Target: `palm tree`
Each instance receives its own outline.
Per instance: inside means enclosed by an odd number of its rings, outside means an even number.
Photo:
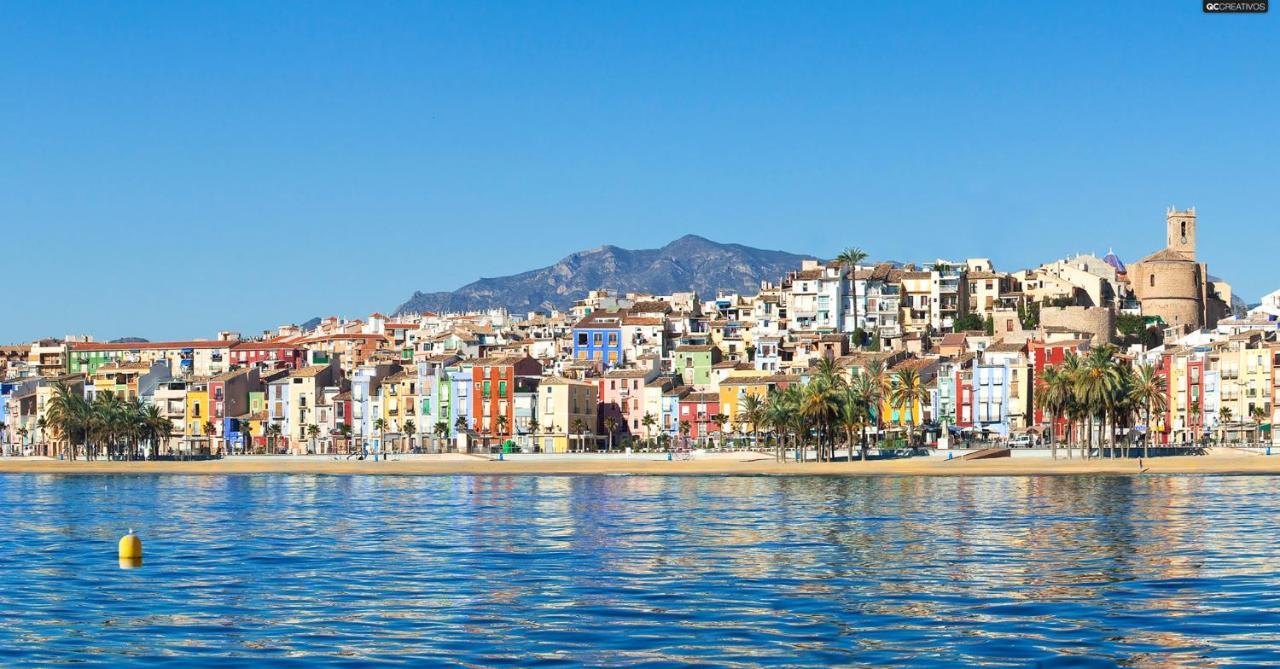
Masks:
[[[384,418],[380,417],[374,420],[372,427],[378,431],[378,451],[384,455],[387,451],[384,441],[385,431],[387,427],[387,422]]]
[[[817,457],[820,462],[828,456],[825,449],[832,429],[840,410],[840,392],[834,385],[815,379],[806,386],[799,413],[802,418],[809,422],[809,427],[818,429]],[[805,433],[811,432],[806,428]]]
[[[852,307],[854,327],[857,332],[858,313],[857,284],[853,275],[856,270],[856,266],[865,260],[869,256],[863,250],[857,247],[849,247],[840,253],[835,260],[850,276],[850,289],[853,294]],[[854,346],[860,348],[863,342],[855,341]]]
[[[1119,373],[1114,359],[1115,349],[1109,345],[1103,345],[1091,350],[1084,360],[1076,376],[1075,393],[1081,406],[1085,408],[1091,420],[1100,420],[1105,431],[1107,417],[1111,414],[1113,403],[1119,384]],[[1086,451],[1086,457],[1091,457],[1092,446],[1093,426],[1092,421],[1088,433],[1089,445]]]
[[[402,426],[407,438],[408,442],[407,446],[409,451],[413,451],[414,445],[414,437],[417,427],[415,421],[411,419],[407,419]]]
[[[856,386],[845,387],[841,398],[837,423],[844,430],[848,452],[848,460],[852,463],[855,446],[856,435],[862,431],[869,418],[866,405]],[[865,450],[861,455],[865,461]]]
[[[8,447],[6,438],[7,436],[7,424],[0,420],[0,455],[8,455]]]
[[[692,431],[692,425],[688,420],[679,422],[679,432],[687,445],[688,438]]]
[[[283,429],[279,423],[270,423],[267,427],[265,431],[270,450],[273,455],[278,452],[277,447],[279,437],[283,436]]]
[[[1038,379],[1034,393],[1034,400],[1039,405],[1050,415],[1051,430],[1065,414],[1072,399],[1072,388],[1073,380],[1063,368],[1053,365],[1045,368]],[[1057,458],[1058,435],[1054,432],[1050,439],[1051,455],[1053,460]]]
[[[212,455],[213,452],[212,447],[212,440],[216,433],[216,427],[214,423],[207,421],[203,425],[203,434],[207,437],[209,454]]]
[[[740,409],[740,415],[749,427],[753,450],[759,450],[758,437],[758,431],[761,424],[764,420],[766,405],[759,395],[749,394],[743,398]]]
[[[83,439],[89,408],[88,403],[81,394],[74,392],[64,382],[56,382],[54,389],[54,394],[46,407],[44,427],[51,427],[59,437],[59,441],[66,439],[65,453],[69,460],[75,460],[75,450],[74,445],[77,438]]]
[[[439,442],[447,438],[450,427],[448,422],[444,420],[439,420],[434,424],[433,431],[437,440],[437,451],[440,451]]]
[[[712,424],[717,426],[720,437],[721,446],[723,449],[726,439],[726,424],[728,423],[729,417],[722,413],[714,413],[709,418]]]
[[[168,419],[161,415],[159,408],[154,405],[146,405],[143,409],[141,416],[146,438],[150,446],[149,452],[152,459],[158,455],[159,443],[164,424],[168,424],[171,431],[172,425]],[[247,421],[243,422],[247,427]]]
[[[924,386],[918,372],[914,368],[901,369],[894,374],[893,385],[890,392],[891,402],[899,411],[901,416],[909,416],[907,420],[908,438],[909,446],[914,446],[914,435],[915,423],[920,417],[917,413],[915,408],[918,403],[922,407],[929,399],[928,389]]]
[[[1255,422],[1255,440],[1259,442],[1261,441],[1261,425],[1266,417],[1266,411],[1261,405],[1254,405],[1249,409],[1250,418]]]
[[[857,405],[863,416],[863,423],[860,429],[860,442],[859,447],[861,460],[865,461],[867,456],[867,438],[866,429],[873,421],[878,414],[883,400],[880,387],[871,375],[863,373],[858,373],[853,378],[849,385],[846,401]]]
[[[879,440],[879,433],[883,430],[884,424],[885,404],[892,401],[891,394],[892,382],[887,370],[881,361],[875,360],[868,364],[865,373],[873,387],[869,400],[874,411],[874,424],[876,428],[877,440]]]
[[[1066,351],[1063,362],[1059,365],[1061,374],[1067,387],[1065,394],[1066,398],[1065,413],[1068,420],[1068,459],[1072,459],[1072,446],[1080,441],[1083,431],[1084,422],[1088,415],[1088,409],[1079,399],[1076,392],[1076,381],[1081,372],[1081,358],[1073,351]]]
[[[585,421],[581,418],[575,418],[572,423],[572,428],[574,433],[579,435],[579,445],[581,450],[585,452],[585,436],[587,428]]]
[[[503,435],[507,434],[508,422],[508,418],[504,415],[498,415],[496,419],[496,425],[500,440]]]
[[[646,439],[649,443],[650,448],[652,446],[653,430],[657,424],[657,419],[651,412],[647,412],[641,419],[641,423],[646,431]]]
[[[42,444],[46,443],[47,437],[47,432],[50,427],[50,422],[46,416],[41,416],[35,421],[35,426],[37,430],[37,434],[36,441]]]
[[[604,418],[603,422],[603,426],[606,431],[607,437],[607,451],[612,451],[614,432],[617,427],[617,421],[612,416]]]
[[[346,422],[338,424],[338,431],[344,445],[347,456],[351,454],[353,450],[351,444],[353,429],[351,424]]]
[[[1225,445],[1226,441],[1226,429],[1227,425],[1232,419],[1233,413],[1230,407],[1224,407],[1219,410],[1220,438],[1220,442]]]
[[[531,439],[534,445],[534,449],[536,452],[537,439],[538,431],[540,427],[539,422],[536,417],[531,417],[527,423],[527,428]]]
[[[167,418],[162,417],[156,422],[155,434],[158,444],[157,443],[156,454],[159,455],[159,445],[163,445],[166,450],[168,450],[168,445],[174,433],[174,424]]]
[[[320,432],[319,426],[315,424],[307,424],[306,429],[307,435],[311,442],[311,453],[318,453],[316,440]]]
[[[465,434],[468,430],[468,425],[465,416],[458,416],[454,423],[455,431],[460,434]],[[470,441],[469,437],[466,442],[468,444],[467,448],[470,449]]]

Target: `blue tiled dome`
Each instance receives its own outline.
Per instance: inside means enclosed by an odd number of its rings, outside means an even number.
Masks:
[[[1117,272],[1126,273],[1126,268],[1124,264],[1110,249],[1108,253],[1103,259],[1106,263],[1114,268]]]

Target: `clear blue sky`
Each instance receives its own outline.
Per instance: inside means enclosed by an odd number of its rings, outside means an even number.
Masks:
[[[73,332],[158,339],[210,336],[221,327],[247,332],[316,315],[360,316],[393,308],[415,290],[453,289],[472,280],[541,266],[575,250],[606,244],[651,248],[690,231],[721,241],[826,255],[854,243],[885,259],[991,256],[1001,270],[1031,265],[1076,252],[1116,250],[1126,261],[1161,247],[1164,207],[1199,207],[1201,256],[1250,300],[1280,286],[1275,259],[1280,162],[1280,15],[1205,16],[1196,2],[964,2],[711,3],[423,2],[4,3],[0,8],[0,148],[0,342]]]

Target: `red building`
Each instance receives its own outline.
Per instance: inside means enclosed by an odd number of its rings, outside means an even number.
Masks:
[[[240,366],[260,366],[272,369],[296,369],[302,366],[305,352],[302,348],[291,343],[295,338],[287,337],[261,341],[241,342],[232,346],[230,350],[231,363]]]
[[[1028,354],[1032,364],[1032,388],[1037,387],[1046,367],[1063,365],[1069,352],[1083,357],[1091,342],[1086,339],[1077,339],[1049,343],[1037,340],[1028,341]],[[1034,391],[1031,398],[1032,412],[1035,426],[1043,426],[1052,418],[1036,403]],[[1053,420],[1052,430],[1055,438],[1060,440],[1068,434],[1069,420],[1065,417],[1060,417]]]
[[[688,436],[695,441],[721,431],[721,426],[711,418],[720,413],[720,403],[718,393],[712,393],[694,392],[687,395],[679,401],[679,423],[689,423],[690,429]]]

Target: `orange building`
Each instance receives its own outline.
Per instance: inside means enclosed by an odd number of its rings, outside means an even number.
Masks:
[[[515,394],[522,381],[531,388],[536,388],[536,381],[542,374],[542,364],[528,356],[502,356],[481,358],[465,363],[470,365],[473,384],[471,417],[475,431],[483,436],[504,440],[512,435],[516,426],[515,405]]]

